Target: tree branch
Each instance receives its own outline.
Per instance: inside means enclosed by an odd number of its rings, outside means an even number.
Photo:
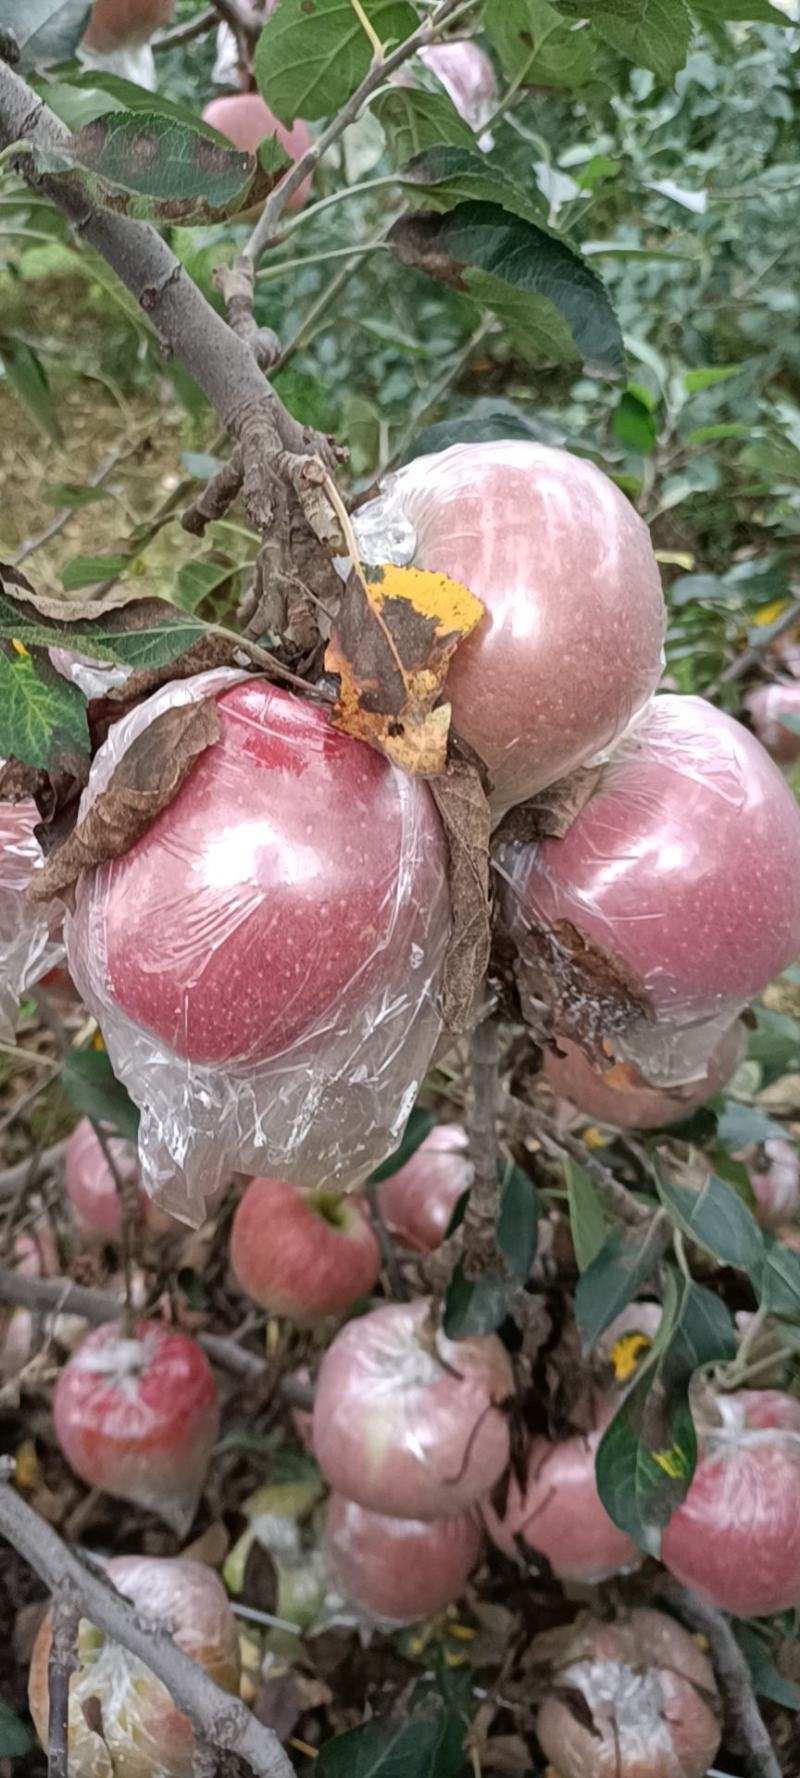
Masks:
[[[31,1156],[0,1171],[0,1201],[14,1198],[23,1184],[33,1186],[42,1176],[55,1170],[62,1163],[67,1145],[66,1138],[42,1150],[40,1154]]]
[[[94,1571],[84,1559],[69,1550],[54,1530],[29,1507],[8,1483],[0,1483],[0,1534],[26,1560],[53,1593],[71,1587],[88,1619],[116,1642],[143,1661],[169,1691],[179,1709],[189,1717],[200,1739],[221,1752],[238,1753],[249,1763],[257,1778],[294,1778],[293,1768],[273,1731],[259,1723],[242,1702],[223,1691],[205,1671],[176,1645],[167,1631],[158,1625],[144,1625],[133,1605],[118,1592],[104,1574]]]
[[[70,1579],[65,1579],[56,1593],[52,1609],[52,1638],[48,1666],[48,1778],[69,1778],[69,1688],[71,1675],[78,1669],[77,1640],[81,1613],[78,1593]]]
[[[726,1721],[733,1749],[742,1753],[753,1778],[781,1778],[781,1768],[758,1706],[747,1662],[728,1622],[721,1612],[703,1602],[691,1591],[668,1574],[657,1578],[656,1592],[694,1632],[699,1632],[706,1638],[723,1702]]]
[[[640,1226],[651,1219],[653,1211],[639,1201],[614,1175],[611,1170],[595,1159],[578,1138],[561,1129],[550,1116],[505,1092],[500,1095],[497,1114],[505,1124],[520,1135],[536,1141],[551,1152],[569,1155],[584,1169],[615,1218],[631,1226]]]
[[[330,122],[270,194],[244,251],[255,264],[276,231],[277,224],[291,198],[313,171],[329,148],[340,139],[346,128],[357,119],[365,103],[389,78],[391,74],[420,49],[434,41],[448,23],[472,10],[474,0],[442,0],[432,16],[386,57],[373,63],[364,79],[343,108]]]

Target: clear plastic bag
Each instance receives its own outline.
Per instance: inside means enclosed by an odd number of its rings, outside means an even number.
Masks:
[[[174,800],[126,855],[81,877],[67,931],[69,964],[80,993],[99,1021],[114,1068],[141,1109],[139,1142],[144,1188],[170,1213],[199,1224],[206,1201],[233,1171],[280,1178],[305,1186],[355,1187],[396,1146],[441,1030],[437,994],[450,928],[446,842],[428,787],[393,768],[377,752],[333,729],[322,707],[227,669],[164,687],[115,725],[95,760],[80,812],[85,813],[135,736],[168,707],[217,696],[221,737],[200,757]]]
[[[78,1638],[78,1668],[69,1687],[69,1769],[83,1778],[192,1778],[194,1738],[191,1724],[146,1664],[82,1618]],[[237,1628],[224,1587],[212,1569],[191,1560],[133,1555],[109,1559],[104,1568],[114,1587],[136,1606],[144,1621],[154,1621],[170,1632],[177,1646],[207,1672],[227,1693],[238,1694],[240,1658]],[[48,1747],[48,1663],[52,1637],[52,1620],[49,1614],[38,1633],[31,1661],[29,1688],[30,1710],[42,1747]],[[102,1728],[91,1726],[98,1721],[98,1706]]]
[[[13,1039],[20,998],[51,970],[63,962],[62,910],[59,904],[44,909],[27,898],[25,892],[36,870],[42,868],[43,858],[34,830],[40,819],[35,803],[26,800],[14,803],[0,801],[0,1038],[6,1042]]]
[[[504,916],[519,953],[523,991],[540,998],[542,942],[561,973],[560,998],[564,1035],[577,1035],[592,1015],[594,985],[566,935],[570,928],[621,965],[648,997],[653,1017],[641,1016],[619,1033],[605,1033],[615,1058],[633,1062],[649,1084],[671,1086],[700,1079],[714,1050],[748,1001],[800,953],[800,810],[779,771],[759,743],[741,725],[699,697],[659,696],[615,750],[591,798],[563,837],[532,845],[509,842],[497,847],[497,879]]]
[[[495,815],[535,794],[615,743],[654,692],[662,673],[665,618],[659,573],[646,526],[616,486],[589,461],[535,442],[511,440],[459,445],[418,458],[385,480],[378,498],[358,510],[353,519],[360,552],[366,563],[389,562],[443,572],[467,586],[487,607],[475,632],[460,644],[447,675],[443,693],[452,705],[454,727],[488,765]]]

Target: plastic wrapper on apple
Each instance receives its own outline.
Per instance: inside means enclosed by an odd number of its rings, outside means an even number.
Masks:
[[[169,707],[216,696],[220,737],[199,757],[174,800],[126,855],[82,875],[66,937],[71,971],[83,998],[100,1023],[112,1064],[140,1109],[139,1143],[143,1185],[164,1209],[192,1223],[202,1222],[205,1202],[233,1171],[279,1178],[308,1187],[353,1188],[396,1147],[440,1032],[439,984],[450,928],[446,842],[428,787],[395,769],[377,752],[332,728],[324,707],[227,669],[168,685],[115,724],[94,762],[80,810],[83,816],[136,736]]]
[[[0,1037],[5,1041],[13,1039],[20,998],[51,969],[63,962],[62,913],[60,903],[44,910],[28,899],[25,892],[34,874],[43,865],[43,857],[34,831],[41,818],[33,801],[24,800],[16,803],[0,801]]]
[[[393,1628],[438,1614],[462,1595],[480,1555],[482,1539],[476,1514],[468,1512],[445,1518],[422,1521],[374,1513],[339,1494],[332,1493],[327,1507],[324,1545],[330,1579],[342,1597],[368,1625]]]
[[[194,1738],[190,1720],[179,1711],[163,1685],[143,1662],[82,1618],[78,1637],[78,1665],[69,1687],[68,1740],[71,1778],[170,1778],[193,1778]],[[107,1561],[104,1569],[118,1591],[134,1604],[145,1620],[163,1626],[183,1652],[195,1661],[226,1691],[237,1696],[240,1664],[237,1627],[222,1583],[211,1569],[191,1560],[129,1555]],[[30,1667],[29,1698],[31,1712],[42,1747],[48,1747],[48,1664],[53,1625],[48,1614],[37,1636]],[[100,1714],[102,1733],[91,1725]]]
[[[668,694],[656,698],[612,753],[591,796],[563,837],[532,844],[510,842],[497,847],[497,882],[505,919],[519,952],[522,987],[539,994],[543,954],[566,972],[559,999],[592,1015],[594,988],[584,973],[575,984],[563,934],[571,929],[612,962],[643,1005],[615,1032],[601,1031],[616,1060],[630,1061],[653,1087],[701,1081],[710,1057],[745,1004],[800,953],[800,811],[781,774],[758,741],[737,722],[702,699]]]
[[[446,574],[480,598],[486,611],[475,631],[460,644],[443,685],[455,730],[487,765],[495,818],[613,746],[654,692],[662,672],[665,617],[659,572],[645,524],[618,488],[592,463],[560,450],[524,440],[459,445],[416,459],[386,479],[377,498],[354,513],[354,526],[363,562],[395,563]]]

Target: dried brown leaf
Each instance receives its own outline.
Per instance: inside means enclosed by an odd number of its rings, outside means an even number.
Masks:
[[[527,801],[510,809],[495,832],[498,840],[531,843],[548,837],[563,838],[592,796],[602,772],[602,767],[581,767]]]
[[[431,779],[430,787],[447,835],[449,858],[448,874],[452,915],[452,931],[443,969],[443,1019],[447,1030],[457,1036],[469,1028],[488,965],[491,945],[489,870],[490,810],[480,776],[474,767],[462,761],[451,761],[444,776]]]
[[[617,956],[590,941],[567,919],[548,925],[532,922],[525,934],[524,962],[515,965],[522,1015],[540,1041],[553,1033],[575,1040],[597,1063],[607,1062],[614,1041],[640,1020],[654,1021],[654,1007],[643,985]],[[551,1028],[549,1034],[543,1024],[543,1017]]]
[[[210,698],[197,703],[174,707],[163,712],[138,736],[120,760],[105,791],[101,792],[83,820],[36,877],[29,893],[37,900],[69,895],[81,871],[125,854],[175,796],[201,753],[219,737],[219,720],[215,701]]]

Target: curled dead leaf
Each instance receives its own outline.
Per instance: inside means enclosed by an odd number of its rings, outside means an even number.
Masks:
[[[432,778],[430,787],[446,833],[449,857],[448,876],[452,914],[452,930],[443,968],[443,1018],[446,1029],[456,1036],[470,1028],[477,999],[483,988],[491,947],[489,864],[490,811],[480,774],[474,766],[462,761],[451,761],[444,775]]]
[[[496,837],[504,841],[532,843],[548,837],[563,838],[592,796],[602,772],[602,766],[580,768],[525,802],[509,809],[496,831]]]
[[[412,774],[432,776],[446,771],[450,707],[439,702],[447,669],[458,643],[475,628],[483,614],[483,604],[467,589],[446,576],[406,567],[385,566],[366,570],[366,577],[354,569],[346,583],[325,658],[326,671],[339,677],[340,687],[334,725],[380,749],[400,768]]]
[[[70,896],[80,872],[126,853],[177,793],[201,753],[219,737],[219,720],[215,701],[211,697],[201,702],[173,707],[163,712],[137,737],[120,760],[105,791],[99,795],[84,818],[36,876],[28,892],[37,901]]]
[[[642,984],[618,957],[588,939],[569,920],[558,920],[552,926],[533,922],[525,934],[524,963],[518,960],[514,966],[523,1017],[540,1040],[559,1035],[575,1040],[594,1061],[607,1066],[615,1041],[643,1019],[652,1023],[655,1017],[652,1002]]]

